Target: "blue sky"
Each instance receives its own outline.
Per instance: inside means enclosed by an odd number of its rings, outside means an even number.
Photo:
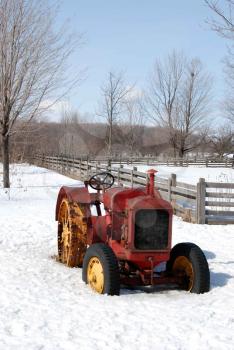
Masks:
[[[76,52],[71,62],[75,70],[87,68],[86,78],[79,88],[74,91],[69,97],[70,104],[82,112],[94,112],[100,97],[100,88],[109,70],[125,71],[127,82],[136,84],[140,90],[146,85],[147,78],[156,58],[162,58],[174,49],[183,51],[187,56],[200,58],[206,68],[214,77],[214,100],[218,101],[224,93],[224,81],[222,60],[226,52],[226,42],[211,31],[205,21],[211,15],[210,11],[205,5],[203,0],[147,0],[143,1],[137,0],[125,0],[111,1],[104,0],[94,1],[68,0],[62,2],[59,18],[60,23],[69,17],[70,26],[74,31],[84,33],[85,45]]]

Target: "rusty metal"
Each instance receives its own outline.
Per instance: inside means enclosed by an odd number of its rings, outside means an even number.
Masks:
[[[147,171],[148,176],[148,180],[149,180],[147,184],[147,194],[151,196],[154,196],[155,194],[155,183],[154,185],[155,179],[155,175],[157,172],[156,170],[152,169],[151,169]]]
[[[155,273],[155,267],[168,261],[170,257],[171,248],[172,220],[173,211],[170,203],[162,199],[158,191],[154,186],[156,170],[148,170],[149,181],[146,187],[132,188],[115,187],[104,191],[99,190],[95,193],[89,193],[88,181],[85,181],[84,187],[61,187],[58,197],[56,208],[56,218],[58,221],[58,246],[59,260],[68,266],[73,267],[82,265],[84,255],[87,247],[95,243],[104,243],[111,247],[119,262],[120,276],[121,283],[131,285],[152,285],[176,283],[178,285],[182,283],[182,278],[179,274],[175,275],[168,275],[167,272],[159,273]],[[162,247],[155,246],[142,249],[136,247],[137,217],[138,213],[143,210],[149,213],[153,210],[156,216],[162,213],[167,221],[167,225],[162,228],[165,241]],[[97,291],[101,293],[103,289],[103,281],[97,260],[93,260],[88,267],[88,277]],[[97,215],[91,215],[91,206],[95,206]],[[142,231],[144,235],[145,229],[143,226]]]
[[[82,264],[87,245],[87,224],[84,219],[84,215],[85,211],[79,204],[74,202],[69,202],[65,197],[61,203],[58,214],[58,257],[59,261],[65,264],[70,267],[81,266]]]

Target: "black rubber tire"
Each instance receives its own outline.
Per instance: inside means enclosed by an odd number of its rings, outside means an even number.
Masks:
[[[82,277],[83,281],[87,284],[87,270],[89,262],[92,257],[97,257],[100,261],[102,265],[104,273],[104,289],[102,294],[113,295],[119,295],[120,289],[120,275],[119,270],[118,261],[113,251],[110,247],[103,243],[97,243],[91,245],[87,250],[83,262]]]
[[[171,252],[169,261],[167,262],[166,269],[168,273],[171,273],[174,262],[177,257],[184,256],[191,262],[194,273],[194,279],[192,288],[189,292],[199,294],[208,292],[210,289],[210,275],[208,263],[206,258],[202,250],[196,245],[192,243],[186,243],[180,243],[174,246]]]

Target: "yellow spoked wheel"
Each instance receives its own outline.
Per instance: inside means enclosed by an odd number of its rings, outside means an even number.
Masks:
[[[87,281],[89,285],[90,285],[92,289],[101,294],[103,293],[104,287],[104,274],[103,267],[100,261],[97,257],[92,257],[94,258],[91,258],[88,264],[87,271]]]
[[[82,278],[85,283],[89,284],[91,288],[95,291],[100,294],[119,295],[120,287],[120,277],[118,261],[112,249],[107,245],[103,243],[95,243],[90,246],[87,250],[84,259],[82,273]]]
[[[192,263],[184,256],[180,256],[175,259],[172,269],[173,274],[176,276],[183,278],[185,285],[185,289],[189,291],[191,291],[194,283],[194,273]]]
[[[196,245],[192,243],[187,242],[185,243],[180,243],[174,246],[170,254],[170,258],[167,263],[166,270],[169,275],[173,275],[178,278],[178,283],[181,288],[190,292],[199,294],[208,292],[210,288],[210,276],[209,267],[205,256],[201,249]]]
[[[85,214],[84,208],[81,207],[78,203],[74,202],[70,202],[69,203],[67,199],[63,199],[60,206],[58,216],[58,255],[59,261],[65,264],[70,267],[82,266],[83,260],[84,255],[87,247],[87,224],[84,218]]]

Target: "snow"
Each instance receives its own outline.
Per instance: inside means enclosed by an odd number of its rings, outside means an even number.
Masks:
[[[173,244],[183,241],[192,241],[200,246],[204,251],[209,263],[211,274],[211,291],[203,295],[197,295],[182,291],[157,287],[152,291],[121,289],[121,295],[114,297],[96,294],[81,281],[81,269],[70,269],[55,261],[57,225],[54,219],[55,203],[60,184],[81,184],[76,181],[44,169],[26,165],[15,165],[12,169],[12,188],[8,194],[0,188],[0,255],[1,277],[0,300],[0,349],[9,350],[69,350],[73,349],[90,350],[110,350],[181,349],[207,349],[232,350],[234,342],[234,301],[233,295],[234,285],[234,225],[220,226],[196,225],[182,222],[179,218],[174,217]]]
[[[225,154],[224,157],[232,159],[234,159],[234,153],[228,153],[230,154]]]
[[[177,180],[183,182],[191,184],[197,184],[200,178],[204,178],[208,182],[225,182],[234,183],[234,169],[229,168],[225,168],[197,167],[193,166],[185,167],[171,167],[167,166],[147,165],[136,164],[132,165],[123,164],[124,168],[132,169],[134,165],[139,172],[145,172],[149,169],[155,169],[158,171],[157,176],[164,178],[169,178],[172,173],[177,175]]]

